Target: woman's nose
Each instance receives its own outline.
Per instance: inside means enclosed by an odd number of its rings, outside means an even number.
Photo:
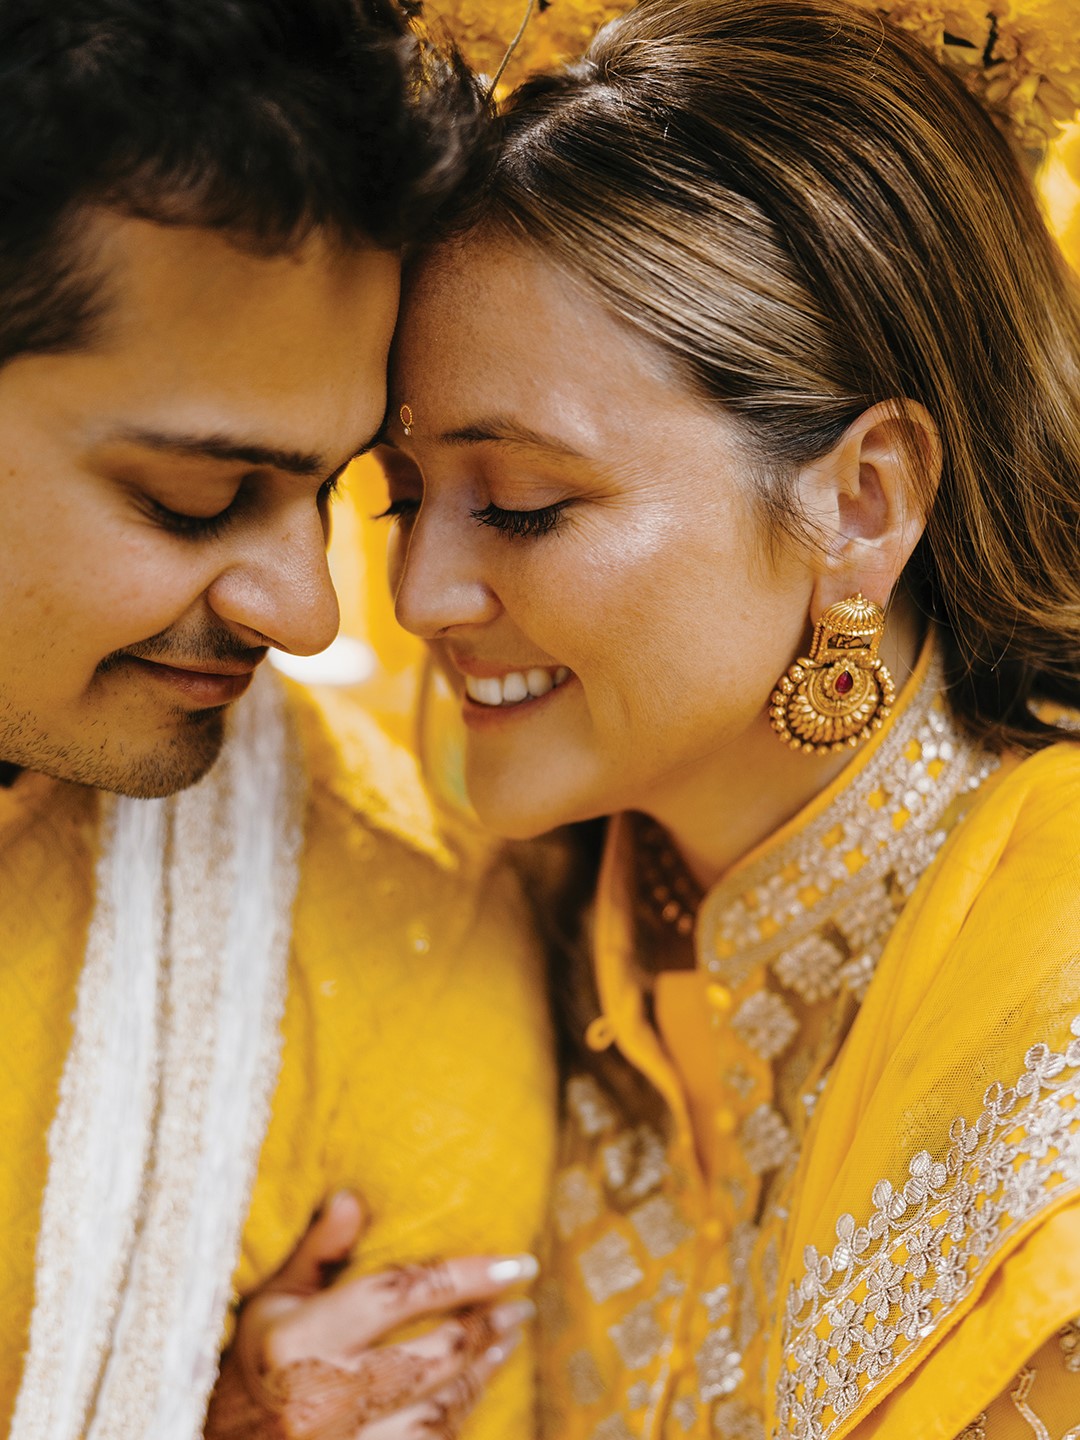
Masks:
[[[448,517],[421,507],[407,534],[401,531],[395,539],[390,565],[397,620],[405,629],[423,639],[432,639],[455,627],[484,624],[499,612],[498,599],[486,580],[480,560],[480,546]]]

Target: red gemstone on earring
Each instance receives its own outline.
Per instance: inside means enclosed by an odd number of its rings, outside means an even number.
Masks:
[[[849,671],[843,670],[837,678],[834,687],[837,694],[844,695],[850,692],[853,686],[853,678]]]

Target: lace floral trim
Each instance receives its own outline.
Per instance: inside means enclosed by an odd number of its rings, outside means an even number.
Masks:
[[[1064,1194],[1080,1186],[1080,1016],[1071,1025],[1072,1040],[1061,1054],[1040,1043],[1027,1051],[1024,1072],[1012,1088],[995,1081],[985,1093],[983,1111],[972,1126],[960,1117],[950,1126],[950,1145],[942,1161],[923,1150],[910,1161],[909,1178],[898,1191],[884,1178],[872,1190],[873,1213],[864,1227],[847,1213],[836,1224],[837,1243],[828,1256],[807,1246],[803,1278],[789,1288],[783,1321],[783,1367],[778,1383],[776,1436],[800,1440],[825,1440],[931,1334],[968,1294],[977,1275],[1018,1230]]]

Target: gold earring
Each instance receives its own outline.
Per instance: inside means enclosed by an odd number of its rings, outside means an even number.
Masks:
[[[404,434],[410,436],[414,421],[412,409],[407,403],[400,406],[399,415],[403,428]]]
[[[769,720],[777,735],[796,750],[820,754],[856,746],[882,725],[895,700],[895,688],[890,672],[877,654],[884,627],[884,611],[860,594],[831,605],[816,624],[809,657],[799,657],[780,680],[771,698]]]

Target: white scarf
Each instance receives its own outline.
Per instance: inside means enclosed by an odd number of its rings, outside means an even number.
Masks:
[[[267,670],[235,710],[221,758],[202,782],[168,801],[107,800],[93,914],[57,1112],[49,1137],[49,1167],[37,1253],[35,1306],[10,1440],[190,1440],[200,1434],[217,1363],[238,1247],[280,1063],[280,1031],[300,845],[301,767],[292,745],[281,686]]]

